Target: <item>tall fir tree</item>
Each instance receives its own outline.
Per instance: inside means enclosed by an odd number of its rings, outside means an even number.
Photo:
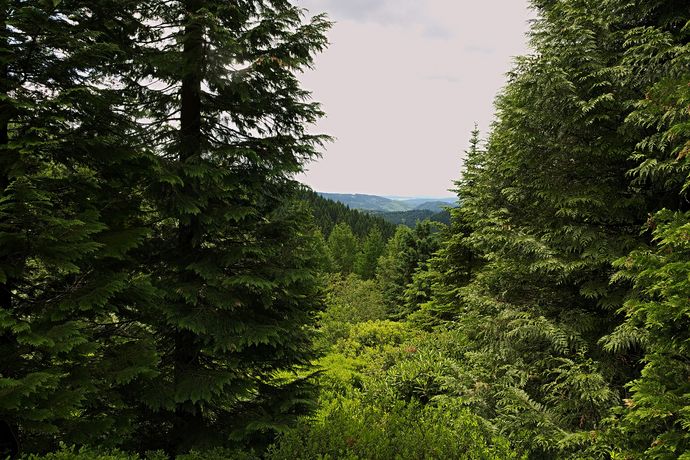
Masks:
[[[441,247],[430,262],[430,279],[433,301],[425,305],[423,315],[425,324],[436,324],[445,321],[455,320],[461,312],[461,289],[467,286],[482,264],[481,256],[472,244],[471,239],[473,229],[472,225],[480,223],[481,215],[473,214],[482,208],[476,204],[482,195],[481,189],[482,185],[480,180],[486,152],[481,145],[480,132],[476,124],[471,134],[469,147],[465,154],[461,176],[455,183],[459,206],[451,209],[451,224],[444,229],[441,239]]]
[[[412,229],[406,226],[400,225],[397,229],[395,234],[387,243],[385,252],[378,261],[376,278],[384,297],[384,299],[391,313],[397,310],[404,300],[404,290],[407,284],[411,281],[415,267],[414,257],[412,253],[413,242],[414,238]]]
[[[0,353],[0,419],[26,452],[48,450],[59,442],[115,444],[133,430],[131,412],[120,397],[126,388],[155,373],[157,361],[149,332],[129,320],[128,313],[151,304],[157,295],[148,278],[137,269],[134,252],[148,236],[146,208],[141,199],[156,160],[133,141],[138,128],[123,109],[130,102],[117,77],[126,67],[130,31],[137,27],[133,15],[134,2],[67,2],[9,1],[0,2],[0,92]]]
[[[448,262],[442,270],[451,286],[440,290],[437,306],[431,307],[447,316],[455,315],[470,344],[464,352],[475,384],[465,390],[476,403],[476,410],[506,432],[514,443],[535,458],[559,458],[584,455],[603,419],[624,395],[624,384],[637,372],[635,350],[613,354],[604,348],[603,340],[622,320],[615,313],[628,286],[609,284],[614,262],[639,242],[638,227],[646,218],[647,200],[630,186],[627,174],[634,164],[628,156],[635,143],[633,132],[620,128],[629,112],[628,103],[637,88],[621,83],[622,40],[595,1],[579,0],[570,2],[536,2],[540,16],[531,33],[534,55],[519,59],[497,104],[497,118],[485,152],[478,152],[459,187],[464,193],[461,209],[456,212],[453,234],[444,256]]]
[[[172,454],[210,446],[262,446],[308,407],[307,382],[296,377],[288,378],[288,372],[310,364],[310,324],[320,304],[317,271],[319,263],[306,209],[294,203],[298,188],[292,177],[314,158],[324,137],[307,134],[306,126],[322,116],[318,104],[309,101],[309,93],[300,87],[296,74],[311,65],[314,54],[325,47],[328,21],[321,15],[305,22],[303,11],[285,0],[227,2],[212,0],[182,0],[173,2],[153,1],[141,5],[139,13],[147,27],[138,34],[139,49],[129,76],[131,87],[139,91],[141,122],[147,130],[146,139],[156,147],[161,169],[148,194],[158,215],[154,225],[155,234],[146,250],[150,257],[150,269],[164,301],[142,314],[140,320],[155,331],[161,360],[158,377],[130,396],[146,415],[136,448],[163,448]]]
[[[385,246],[381,232],[377,227],[373,227],[370,231],[362,243],[362,248],[355,260],[355,271],[361,278],[366,280],[374,278],[376,271],[378,260],[383,254]]]
[[[690,275],[688,233],[690,229],[689,170],[690,133],[687,107],[690,103],[690,11],[684,2],[656,1],[639,4],[623,0],[612,0],[606,4],[609,14],[618,19],[618,26],[625,39],[625,54],[622,65],[626,72],[623,82],[645,88],[644,97],[635,102],[633,112],[627,119],[628,127],[640,132],[640,140],[632,154],[637,166],[632,170],[633,184],[640,193],[651,196],[649,216],[643,228],[646,241],[628,255],[618,260],[616,282],[631,283],[633,287],[621,311],[626,314],[626,321],[607,339],[606,346],[613,351],[642,349],[644,353],[642,373],[629,386],[631,394],[613,426],[613,443],[624,457],[657,459],[686,458],[690,451],[690,419],[688,415],[690,387],[689,315]]]
[[[427,272],[427,263],[438,249],[439,241],[439,234],[435,229],[435,224],[428,220],[418,222],[413,230],[400,225],[395,235],[388,243],[384,254],[379,260],[376,277],[389,309],[390,318],[401,320],[418,308],[416,290],[413,286],[409,293],[409,298],[406,298],[406,290],[413,281],[416,272],[423,273]]]
[[[359,243],[352,231],[347,223],[341,222],[336,225],[328,238],[328,246],[336,268],[339,272],[345,275],[353,273],[356,259],[359,249]]]

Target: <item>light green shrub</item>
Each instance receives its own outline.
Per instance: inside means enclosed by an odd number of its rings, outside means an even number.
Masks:
[[[369,401],[359,393],[348,397],[338,397],[328,402],[323,408],[324,416],[310,423],[306,422],[298,428],[282,436],[266,457],[272,460],[295,459],[368,459],[372,460],[443,459],[498,459],[502,460],[524,458],[513,451],[507,441],[492,433],[490,429],[466,409],[456,405],[432,405],[422,406],[416,403],[394,402],[388,406]]]

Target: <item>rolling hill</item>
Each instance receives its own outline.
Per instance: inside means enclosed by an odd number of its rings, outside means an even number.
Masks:
[[[456,198],[409,198],[387,197],[373,195],[359,194],[347,194],[325,193],[318,194],[327,199],[339,202],[351,208],[365,211],[386,212],[420,211],[425,210],[436,212],[443,211],[444,207],[454,206],[457,200]]]

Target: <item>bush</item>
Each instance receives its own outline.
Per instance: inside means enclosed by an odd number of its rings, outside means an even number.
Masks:
[[[321,345],[326,348],[347,335],[351,325],[361,322],[380,320],[386,318],[386,310],[382,296],[375,282],[371,280],[365,281],[354,275],[343,278],[338,275],[333,275],[329,281],[326,296],[327,309],[321,314],[320,322],[321,326]]]
[[[360,393],[347,397],[336,397],[324,405],[321,417],[315,421],[305,422],[298,428],[283,435],[266,457],[273,460],[292,459],[369,459],[373,460],[406,459],[509,459],[524,458],[513,452],[506,440],[491,433],[490,428],[484,425],[480,419],[464,408],[447,404],[422,406],[413,402],[394,401],[389,406],[367,400]]]

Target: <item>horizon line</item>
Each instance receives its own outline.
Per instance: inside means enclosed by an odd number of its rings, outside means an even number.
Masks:
[[[341,195],[364,196],[370,196],[381,197],[391,199],[401,199],[399,198],[408,199],[406,198],[415,199],[454,199],[458,196],[451,194],[442,196],[438,195],[411,195],[389,194],[366,193],[362,192],[339,192],[325,191],[313,189],[316,193],[325,194]]]

